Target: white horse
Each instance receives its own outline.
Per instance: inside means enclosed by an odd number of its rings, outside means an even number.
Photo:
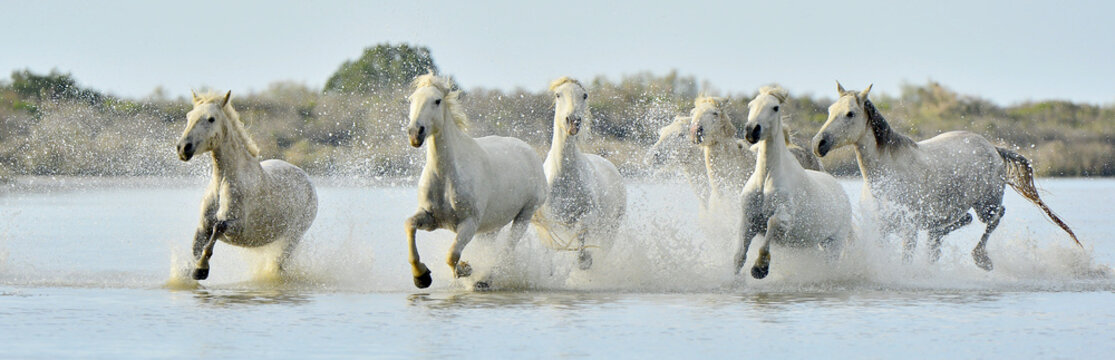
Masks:
[[[840,99],[830,106],[828,120],[813,139],[813,150],[822,157],[833,149],[853,144],[865,183],[862,196],[867,204],[873,199],[877,215],[882,216],[884,234],[900,232],[904,242],[904,256],[909,260],[916,245],[917,230],[926,229],[929,234],[930,260],[937,261],[940,255],[941,237],[973,221],[968,209],[974,209],[979,219],[988,226],[972,253],[976,265],[990,272],[993,266],[985,247],[990,234],[997,226],[1005,210],[1002,204],[1005,185],[1009,184],[1018,192],[1041,209],[1075,241],[1080,244],[1072,230],[1041,201],[1033,183],[1033,172],[1029,160],[1011,150],[995,146],[982,136],[964,131],[948,132],[918,143],[892,129],[868,98],[871,85],[861,92],[847,91],[837,82]]]
[[[744,217],[741,228],[740,246],[735,256],[736,273],[743,267],[752,239],[761,232],[766,234],[751,273],[754,278],[761,279],[768,275],[770,263],[770,243],[799,247],[818,247],[833,254],[852,237],[851,207],[848,198],[834,177],[827,173],[804,169],[788,148],[781,120],[781,107],[788,94],[781,87],[763,87],[757,97],[750,102],[748,120],[745,126],[745,139],[759,148],[755,169],[746,184],[741,197],[744,208]]]
[[[703,158],[703,150],[699,147],[694,145],[688,138],[688,130],[691,118],[687,116],[677,116],[674,121],[658,130],[659,140],[651,147],[651,164],[656,167],[677,167],[698,197],[701,210],[706,210],[710,194],[709,178]]]
[[[411,145],[417,148],[427,142],[426,161],[419,183],[417,212],[405,221],[405,229],[410,250],[409,259],[417,288],[427,288],[432,282],[430,271],[420,260],[415,241],[416,229],[431,231],[438,229],[449,229],[457,234],[446,261],[456,277],[468,277],[471,273],[471,267],[460,259],[462,252],[475,234],[495,233],[511,222],[510,236],[512,247],[523,236],[534,212],[545,202],[546,184],[540,159],[531,147],[519,139],[508,137],[490,136],[474,139],[464,132],[467,120],[459,101],[459,91],[453,90],[450,79],[429,74],[417,77],[414,82],[416,90],[409,96],[410,106],[408,133]]]
[[[591,254],[586,247],[586,239],[604,240],[614,234],[626,211],[626,189],[621,176],[615,165],[598,155],[582,153],[577,144],[577,138],[589,114],[587,110],[588,91],[577,81],[568,77],[562,77],[550,83],[550,90],[554,95],[555,112],[552,144],[544,164],[544,171],[550,190],[548,198],[535,223],[543,236],[551,237],[550,243],[554,244],[563,234],[571,234],[577,238],[579,255],[579,267],[584,270],[592,265]],[[570,240],[563,245],[568,248]]]
[[[196,262],[191,276],[197,280],[207,279],[209,272],[209,262],[216,240],[220,239],[229,244],[244,247],[257,247],[277,241],[285,242],[278,262],[280,269],[315,218],[317,210],[317,197],[309,176],[299,168],[284,161],[275,159],[260,161],[256,145],[248,135],[230,101],[231,91],[223,95],[208,94],[200,97],[193,93],[193,109],[187,113],[187,126],[177,145],[178,157],[187,162],[196,154],[211,152],[213,161],[213,177],[201,204],[201,222],[195,234],[193,252]]]
[[[704,153],[704,161],[710,186],[709,208],[715,211],[727,209],[738,209],[737,201],[746,181],[754,169],[755,157],[746,144],[736,137],[736,129],[726,111],[727,99],[702,96],[696,99],[694,103],[695,107],[691,113],[690,137],[693,143],[701,147]]]

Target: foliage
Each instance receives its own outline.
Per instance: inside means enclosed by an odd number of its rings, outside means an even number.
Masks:
[[[382,91],[401,88],[417,76],[432,71],[436,72],[437,68],[428,48],[405,44],[393,45],[384,43],[365,49],[362,55],[354,61],[346,60],[334,74],[330,76],[325,85],[324,92],[331,92],[368,95]]]
[[[423,164],[424,151],[409,147],[405,136],[407,86],[412,75],[426,72],[415,63],[434,65],[426,48],[381,45],[367,50],[362,59],[347,63],[329,80],[333,87],[323,91],[295,83],[276,83],[260,93],[234,93],[234,103],[265,158],[283,158],[316,175],[390,177],[415,176]],[[0,82],[0,175],[196,175],[208,172],[209,161],[179,162],[173,149],[191,106],[187,98],[169,99],[162,95],[139,99],[122,99],[80,87],[71,75],[52,72],[41,76],[25,70],[12,73],[11,82]],[[1039,176],[1115,176],[1115,105],[1104,106],[1058,101],[1029,102],[1003,107],[974,96],[960,94],[932,81],[923,85],[904,85],[896,97],[877,89],[871,97],[894,128],[920,140],[950,130],[968,130],[984,135],[997,144],[1012,147],[1033,160]],[[644,72],[614,80],[600,76],[588,82],[591,129],[582,149],[608,157],[628,176],[646,174],[645,151],[656,139],[656,129],[689,112],[699,87],[696,79],[673,72],[660,76]],[[461,99],[472,124],[468,132],[473,136],[497,135],[522,137],[544,157],[552,134],[552,96],[541,83],[535,90],[468,89]],[[804,146],[825,121],[832,98],[792,96],[785,107],[794,142]],[[858,170],[851,149],[843,148],[824,158],[826,168],[837,174],[854,175]],[[730,97],[729,114],[741,132],[751,94],[711,94]],[[391,51],[416,55],[404,66],[392,68],[380,60],[394,58]],[[368,77],[359,68],[374,63],[371,68],[392,70]]]

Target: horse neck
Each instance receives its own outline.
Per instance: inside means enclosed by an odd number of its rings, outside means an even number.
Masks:
[[[775,175],[781,171],[786,166],[792,166],[797,163],[796,158],[791,154],[783,137],[780,122],[776,122],[774,128],[770,130],[772,136],[762,141],[758,148],[755,170],[760,176],[767,177]]]
[[[569,135],[568,132],[560,128],[557,118],[555,119],[553,131],[553,135],[550,152],[550,158],[556,160],[557,170],[568,169],[581,161],[582,155],[577,144],[577,140],[576,136]]]
[[[473,153],[471,149],[479,149],[479,146],[473,138],[469,136],[455,124],[450,123],[442,127],[437,135],[429,138],[430,143],[427,147],[427,164],[439,173],[455,172],[458,159],[467,154]],[[447,119],[446,122],[453,121]]]
[[[877,145],[876,137],[872,128],[868,126],[866,131],[854,145],[854,149],[859,167],[864,180],[869,185],[879,181],[888,166],[885,158]]]
[[[741,167],[742,160],[742,153],[738,148],[736,144],[725,141],[718,141],[704,147],[706,168],[710,185],[715,191],[719,191],[731,183],[733,177],[740,176],[739,172]]]
[[[211,151],[213,162],[213,176],[215,181],[220,181],[224,180],[233,183],[237,183],[253,181],[263,173],[258,158],[250,153],[247,148],[236,135],[227,132],[219,146]]]

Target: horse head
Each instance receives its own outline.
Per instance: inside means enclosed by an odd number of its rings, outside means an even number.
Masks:
[[[659,137],[656,143],[651,147],[651,157],[652,165],[657,166],[662,166],[668,163],[674,163],[686,161],[683,158],[685,151],[693,146],[688,137],[688,129],[691,118],[687,116],[677,116],[673,122],[659,129],[658,132]]]
[[[837,101],[829,107],[828,112],[829,116],[826,122],[812,140],[813,150],[816,155],[824,157],[830,150],[855,143],[866,133],[869,120],[864,105],[872,86],[870,85],[865,89],[859,92],[845,90],[841,84],[837,82],[839,97]]]
[[[775,87],[767,86],[760,89],[759,94],[748,104],[749,110],[748,119],[745,125],[745,138],[749,143],[754,144],[761,140],[765,140],[774,137],[779,137],[783,136],[778,129],[782,128],[781,123],[781,104],[787,99],[788,93],[780,87],[774,86]]]
[[[735,137],[736,130],[724,108],[729,101],[725,98],[719,98],[703,96],[699,96],[694,102],[695,106],[691,113],[692,118],[690,128],[690,137],[693,143],[699,145],[711,144]]]
[[[586,89],[582,86],[580,82],[569,77],[562,77],[552,82],[550,86],[550,90],[554,95],[555,117],[554,116],[555,128],[563,131],[572,136],[579,133],[587,116],[587,102],[588,94]]]
[[[410,104],[408,128],[407,129],[410,143],[413,147],[421,147],[427,137],[435,136],[447,126],[456,126],[462,129],[466,126],[467,119],[459,105],[459,91],[453,89],[452,81],[444,77],[439,77],[431,73],[416,77],[414,84],[415,90],[408,98]],[[451,124],[447,119],[453,119]]]
[[[244,134],[237,115],[230,102],[231,90],[223,94],[205,94],[200,96],[192,92],[193,108],[187,115],[187,125],[177,144],[177,151],[179,158],[183,161],[189,161],[194,155],[211,151],[220,146],[220,141],[231,132],[235,132],[242,137],[246,138],[246,134]],[[247,150],[253,155],[257,155],[258,151],[250,139],[246,139]]]

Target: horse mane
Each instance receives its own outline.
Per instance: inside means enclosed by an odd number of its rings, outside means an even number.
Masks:
[[[907,136],[896,131],[891,128],[884,117],[878,111],[872,102],[868,99],[864,99],[862,106],[866,114],[868,125],[870,126],[875,138],[877,147],[881,150],[890,150],[904,148],[918,148],[917,143]]]
[[[571,83],[575,84],[583,89],[586,89],[579,81],[575,79],[568,76],[564,76],[551,82],[549,86],[549,91],[553,91],[557,88],[564,84]]]
[[[764,86],[759,89],[759,95],[768,95],[773,96],[778,99],[780,103],[784,103],[788,98],[788,92],[780,86],[776,85],[772,85],[770,86]]]
[[[255,157],[259,157],[259,148],[247,132],[245,127],[240,119],[238,112],[234,109],[230,98],[226,105],[220,107],[230,121],[234,134],[238,136],[247,149],[250,154]],[[220,106],[228,94],[222,94],[214,92],[210,92],[196,96],[195,105],[210,104],[215,104]]]
[[[716,97],[701,95],[699,95],[694,101],[694,112],[698,106],[707,104],[712,106],[720,112],[720,118],[725,121],[722,121],[724,127],[723,131],[730,137],[736,137],[736,129],[724,108],[729,102],[728,98],[722,97]]]
[[[416,77],[412,83],[412,87],[416,90],[425,87],[434,87],[444,94],[443,100],[446,105],[446,109],[456,125],[463,130],[468,127],[468,119],[463,108],[460,104],[460,91],[456,89],[452,80],[447,77],[438,76],[431,72],[426,74]]]

